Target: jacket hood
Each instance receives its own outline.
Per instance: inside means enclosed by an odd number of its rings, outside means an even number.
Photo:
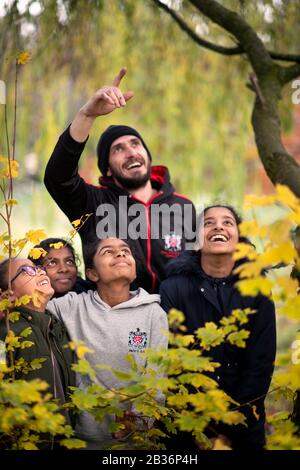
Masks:
[[[211,278],[210,276],[205,273],[202,269],[201,264],[201,250],[196,251],[185,251],[175,259],[171,261],[168,265],[167,270],[167,277],[178,275],[194,276],[200,278],[200,279]],[[235,282],[238,278],[238,275],[231,273],[226,279],[229,281]],[[233,270],[240,265],[247,261],[246,259],[242,259],[235,262]]]
[[[123,309],[127,310],[138,306],[147,305],[155,303],[160,303],[160,295],[156,294],[150,294],[140,287],[138,290],[130,292],[131,298],[127,301],[117,305],[113,307],[111,307],[102,300],[99,295],[97,291],[93,291],[92,302],[96,304],[98,309],[99,308],[102,310],[119,310]],[[80,295],[85,295],[84,293]]]
[[[170,177],[169,172],[167,167],[163,166],[151,166],[150,180],[153,188],[161,191],[167,194],[174,192],[174,188],[170,181]],[[104,176],[100,176],[99,181],[102,187],[113,187],[115,192],[116,187],[120,193],[124,194],[128,194],[128,191],[117,186],[115,184],[112,177]]]

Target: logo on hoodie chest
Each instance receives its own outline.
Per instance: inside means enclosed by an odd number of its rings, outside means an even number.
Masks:
[[[130,353],[131,352],[143,352],[147,346],[148,341],[147,334],[146,332],[141,332],[139,328],[137,328],[136,331],[130,331],[129,333],[129,337],[128,344]]]

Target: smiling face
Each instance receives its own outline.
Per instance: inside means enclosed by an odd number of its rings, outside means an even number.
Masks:
[[[204,235],[202,253],[205,254],[233,254],[236,246],[239,240],[239,233],[237,223],[233,214],[229,209],[222,207],[214,207],[206,210],[204,217]]]
[[[116,183],[117,184],[127,189],[136,189],[145,185],[149,179],[151,166],[149,157],[147,151],[138,137],[131,135],[124,135],[115,140],[110,147],[109,158],[109,167],[107,173],[108,176],[112,176]]]
[[[100,241],[97,247],[96,252],[93,258],[93,263],[94,267],[90,269],[87,269],[86,273],[89,279],[98,284],[107,285],[113,282],[120,281],[130,284],[136,277],[136,264],[131,251],[127,243],[122,240],[115,238],[108,238],[108,239]]]
[[[46,273],[43,269],[38,269],[34,264],[34,263],[27,259],[14,259],[11,263],[11,279],[13,280],[11,286],[14,295],[18,298],[22,296],[27,295],[32,296],[36,290],[41,294],[41,298],[45,299],[44,304],[41,310],[45,309],[45,306],[48,301],[54,294],[54,290],[51,285],[49,278]],[[30,275],[21,269],[27,266],[29,266],[39,270],[37,270],[35,275]],[[31,302],[25,305],[29,307],[34,309],[37,307]]]
[[[51,284],[57,296],[63,295],[67,293],[72,289],[76,282],[77,276],[77,269],[73,254],[70,249],[66,246],[57,249],[51,248],[48,253],[43,260],[43,266],[46,270],[48,276],[49,276]]]

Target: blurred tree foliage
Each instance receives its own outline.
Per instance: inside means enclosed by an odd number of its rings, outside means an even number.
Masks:
[[[7,84],[9,102],[13,103],[14,59],[19,50],[30,50],[32,54],[31,65],[23,69],[18,92],[21,106],[18,110],[17,145],[16,158],[26,167],[26,156],[33,152],[38,155],[38,175],[40,179],[58,136],[71,120],[77,110],[97,88],[110,82],[119,69],[125,65],[129,68],[123,87],[135,91],[135,97],[126,108],[98,121],[88,142],[86,154],[94,155],[97,139],[104,128],[111,123],[125,123],[138,128],[151,150],[155,164],[164,164],[170,168],[172,179],[178,191],[185,193],[197,201],[223,199],[239,204],[242,198],[247,180],[260,165],[258,158],[254,163],[246,151],[247,145],[253,140],[250,118],[253,95],[245,86],[250,68],[243,57],[225,58],[198,47],[175,23],[149,0],[40,0],[3,1],[0,13],[0,76]],[[246,1],[229,0],[222,3],[243,13],[247,19],[264,37],[271,49],[295,53],[299,51],[299,1]],[[203,37],[207,35],[219,44],[229,46],[228,41],[221,29],[197,15],[188,2],[173,1],[168,3],[184,7],[185,15]],[[291,122],[291,90],[282,99],[283,120],[287,129]],[[1,136],[0,153],[7,154],[5,139]],[[92,174],[97,175],[95,158]]]

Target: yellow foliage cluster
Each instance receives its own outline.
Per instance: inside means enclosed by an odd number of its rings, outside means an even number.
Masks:
[[[278,311],[285,314],[294,319],[298,319],[297,306],[299,306],[299,299],[297,295],[299,287],[298,283],[295,279],[291,279],[287,273],[277,268],[288,266],[299,266],[299,256],[291,238],[291,233],[300,220],[300,202],[288,188],[281,185],[276,185],[276,195],[260,197],[250,196],[246,197],[245,207],[262,206],[271,206],[275,204],[285,209],[276,221],[267,225],[254,220],[243,222],[240,226],[241,236],[259,237],[263,243],[264,249],[260,252],[256,251],[254,247],[246,243],[239,243],[234,257],[236,261],[247,257],[247,262],[238,267],[236,271],[242,279],[238,284],[241,294],[254,296],[260,293],[269,296],[272,291],[273,298],[278,304]]]

